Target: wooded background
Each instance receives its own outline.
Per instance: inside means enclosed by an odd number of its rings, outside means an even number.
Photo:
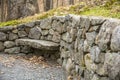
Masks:
[[[6,0],[0,0],[0,22],[2,22],[6,21],[20,18],[25,17],[31,15],[35,15],[33,14],[39,13],[50,10],[51,9],[56,8],[61,6],[65,6],[72,5],[78,3],[83,2],[83,1],[89,4],[91,4],[95,2],[96,0]],[[106,1],[104,0],[97,0],[98,1],[103,2],[101,1]]]

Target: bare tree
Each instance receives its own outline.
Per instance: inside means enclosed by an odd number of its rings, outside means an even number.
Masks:
[[[1,0],[1,21],[3,21],[3,14],[4,6],[4,2],[5,1]]]

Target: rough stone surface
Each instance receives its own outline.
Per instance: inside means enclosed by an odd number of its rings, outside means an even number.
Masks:
[[[84,52],[90,52],[91,46],[89,45],[87,40],[85,40],[84,43]]]
[[[110,20],[108,20],[105,22],[103,24],[98,35],[97,34],[96,42],[99,46],[99,48],[103,51],[104,51],[111,46],[107,44],[111,43],[110,42],[110,39],[113,31],[116,26],[118,25],[119,21],[112,19]]]
[[[5,49],[5,51],[3,52],[11,54],[17,53],[20,53],[20,47],[12,47],[14,48]]]
[[[70,40],[69,33],[65,33],[62,35],[62,39],[67,42],[72,42]]]
[[[0,27],[0,31],[5,32],[13,30],[15,28],[12,26],[6,26],[1,28]]]
[[[41,20],[34,21],[29,23],[21,24],[14,28],[1,27],[0,30],[0,51],[3,51],[7,53],[27,53],[25,54],[34,53],[34,54],[41,53],[38,55],[43,55],[44,57],[48,57],[53,59],[58,58],[60,58],[57,61],[62,65],[69,75],[70,77],[68,78],[73,78],[73,80],[120,80],[120,67],[119,63],[120,49],[120,20],[118,19],[107,18],[97,17],[92,17],[82,16],[72,15],[70,14],[66,16],[56,16],[48,18]],[[60,54],[55,54],[58,53]]]
[[[21,46],[21,51],[19,52],[26,53],[31,53],[32,52],[32,48],[28,46]]]
[[[9,36],[9,40],[13,40],[18,39],[18,35],[13,33],[10,33]]]
[[[18,33],[18,29],[14,29],[13,31],[12,29],[12,33],[18,34],[16,33]]]
[[[35,22],[28,22],[30,23],[26,23],[25,26],[28,27],[34,27],[35,26]]]
[[[26,37],[27,35],[28,34],[24,31],[18,31],[18,36],[21,37]]]
[[[15,42],[11,41],[6,41],[5,43],[4,41],[4,45],[6,48],[10,48],[15,46]]]
[[[110,80],[120,80],[120,55],[117,53],[107,53],[105,56],[105,60],[104,67],[105,65],[105,70],[108,74]]]
[[[91,26],[89,30],[90,32],[94,31],[99,32],[99,28],[102,26],[98,25],[95,25],[97,26]]]
[[[89,32],[91,33],[86,33],[86,39],[88,43],[89,46],[93,46],[92,45],[95,41],[96,36],[96,32]]]
[[[68,59],[66,64],[65,68],[68,73],[69,75],[70,73],[74,67],[74,64],[73,64],[71,59]]]
[[[62,23],[55,21],[53,21],[52,26],[52,28],[56,31],[61,34],[62,33],[63,33],[65,29],[63,25],[62,24]]]
[[[94,16],[90,17],[91,25],[101,25],[106,19],[102,17],[92,17]]]
[[[61,38],[61,36],[58,32],[54,32],[52,39],[52,41],[56,42],[60,42]]]
[[[113,31],[111,41],[111,49],[114,51],[120,51],[120,26],[117,26]]]
[[[0,33],[0,41],[2,41],[6,40],[7,37],[5,33],[1,32]]]
[[[89,29],[90,25],[90,19],[89,18],[85,16],[81,16],[80,21],[80,28],[85,28],[85,32],[86,31]]]
[[[86,54],[85,57],[85,65],[88,70],[91,70],[93,62],[92,61],[90,54]]]
[[[101,56],[105,54],[103,52],[102,54],[99,48],[100,47],[94,46],[93,46],[90,51],[91,57],[92,60],[97,63],[101,62],[103,61],[101,61],[103,57],[104,59],[104,56]]]
[[[42,29],[41,34],[44,36],[48,35],[49,31],[47,30],[43,30]]]
[[[53,42],[41,40],[37,40],[27,39],[18,39],[17,41],[16,39],[16,44],[19,45],[24,45],[29,46],[35,48],[46,50],[58,50],[59,48],[59,44]]]
[[[4,46],[3,42],[0,42],[0,51],[3,51],[5,47]]]
[[[29,33],[29,37],[35,39],[40,39],[41,33],[41,29],[38,27],[34,27],[36,28],[32,28]]]
[[[40,25],[41,29],[50,29],[51,27],[51,20],[49,19],[46,19],[42,20]]]

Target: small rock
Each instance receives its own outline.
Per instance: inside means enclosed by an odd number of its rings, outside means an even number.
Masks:
[[[41,29],[39,27],[35,27],[31,29],[29,33],[29,37],[35,39],[40,39],[41,35]]]
[[[20,30],[24,30],[25,26],[25,24],[19,24],[18,26],[17,24],[17,28],[20,32]]]
[[[62,33],[63,33],[65,29],[63,28],[65,28],[62,23],[61,23],[57,21],[53,21],[52,26],[52,28],[56,31],[61,34]]]
[[[13,48],[5,49],[5,51],[3,52],[11,54],[16,53],[20,53],[20,47],[15,47]]]
[[[66,70],[69,75],[74,68],[74,65],[71,59],[69,58],[67,61],[66,66]]]
[[[48,32],[50,31],[46,30],[41,30],[41,34],[44,36],[48,35]]]
[[[50,35],[53,35],[55,31],[52,29],[50,29],[49,32]]]
[[[18,33],[18,29],[13,30],[12,32],[17,34]]]
[[[48,35],[47,37],[48,38],[46,39],[51,41],[53,36],[52,35]]]
[[[91,57],[91,58],[93,61],[93,62],[97,63],[104,62],[104,59],[105,53],[101,53],[100,49],[98,48],[100,47],[94,46],[93,46],[90,51]]]
[[[4,26],[6,27],[1,27],[0,30],[2,32],[6,32],[11,31],[15,28],[12,26]]]
[[[76,32],[77,34],[77,30],[72,28],[69,28],[68,32],[67,32],[62,35],[62,39],[67,42],[70,43],[74,41],[75,41],[75,40],[77,36]]]
[[[102,17],[92,17],[94,16],[90,17],[91,25],[100,25],[105,22],[106,19]]]
[[[85,32],[86,31],[89,29],[90,25],[90,19],[89,18],[85,16],[81,16],[80,19],[80,28],[85,28]]]
[[[96,32],[88,32],[90,33],[86,33],[86,39],[88,43],[89,47],[90,45],[91,47],[94,42],[96,37]]]
[[[91,59],[91,58],[90,54],[86,54],[85,57],[85,65],[88,70],[91,70],[91,67],[93,63]]]
[[[36,20],[35,23],[35,25],[40,25],[41,21],[42,20]]]
[[[15,46],[15,43],[12,41],[6,41],[5,40],[4,45],[6,48],[10,48]]]
[[[26,26],[25,31],[28,35],[29,33],[31,28],[27,27]]]
[[[70,40],[70,36],[68,32],[66,34],[65,32],[62,36],[62,40],[66,41],[67,42],[72,42]]]
[[[50,29],[51,27],[51,20],[49,19],[45,19],[41,21],[40,28],[43,29]]]
[[[13,40],[18,39],[18,35],[13,33],[9,33],[9,40]]]
[[[26,25],[24,26],[30,27],[34,27],[35,26],[35,22],[30,22],[23,25]]]
[[[100,27],[102,26],[99,25],[97,26],[91,26],[89,30],[90,32],[94,31],[98,32]]]
[[[56,32],[53,34],[52,41],[56,42],[60,42],[61,38],[61,35],[57,32]]]
[[[90,52],[90,50],[91,46],[89,45],[87,40],[85,40],[84,43],[84,52]]]
[[[3,42],[0,42],[0,51],[3,51],[5,47],[4,46]]]
[[[21,37],[26,37],[27,35],[28,34],[24,31],[18,31],[18,36]]]
[[[24,53],[29,53],[33,50],[29,47],[27,46],[22,46],[21,48],[21,52]]]
[[[7,39],[7,37],[5,33],[1,32],[0,33],[0,41],[3,41]]]

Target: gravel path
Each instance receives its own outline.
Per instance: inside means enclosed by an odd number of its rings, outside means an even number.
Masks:
[[[53,61],[49,60],[45,60],[44,58],[40,56],[38,57],[34,55],[27,55],[27,56],[23,54],[15,55],[16,54],[9,55],[11,54],[1,54],[0,52],[0,80],[67,80],[66,78],[66,74],[62,68],[58,64]],[[22,57],[25,56],[27,57]]]

